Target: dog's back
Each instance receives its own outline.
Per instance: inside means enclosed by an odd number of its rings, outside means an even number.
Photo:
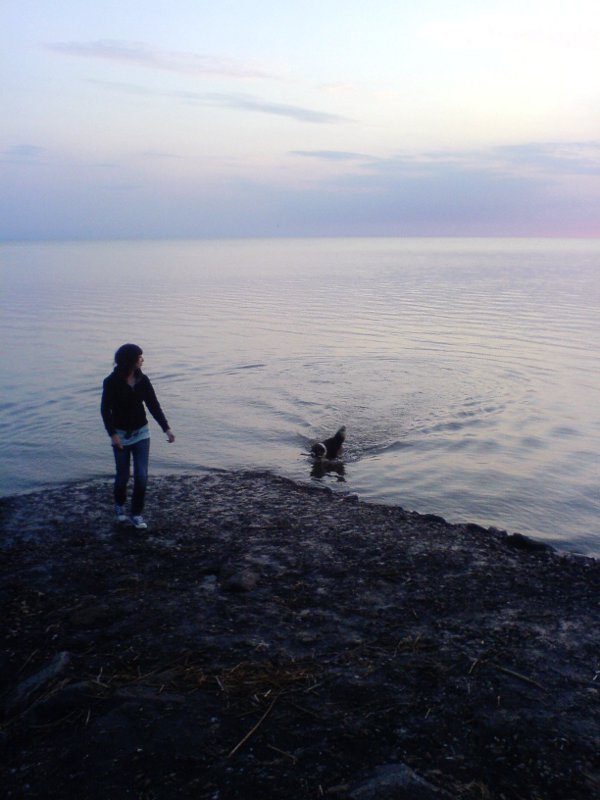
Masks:
[[[334,436],[328,438],[323,441],[312,446],[311,450],[311,454],[317,458],[322,458],[333,459],[337,458],[340,453],[343,444],[345,440],[346,428],[342,425],[338,430]]]

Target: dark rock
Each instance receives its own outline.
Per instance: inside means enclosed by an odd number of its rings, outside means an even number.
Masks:
[[[133,699],[137,700],[154,702],[162,705],[167,704],[181,704],[185,702],[185,698],[183,694],[170,692],[162,692],[150,687],[133,685],[119,689],[114,696],[128,701]]]
[[[469,532],[469,533],[473,533],[482,535],[486,535],[489,531],[485,528],[477,524],[473,523],[468,523],[464,525],[465,530]]]
[[[392,764],[377,767],[372,775],[361,782],[351,786],[348,796],[352,800],[451,800],[451,796],[446,792],[441,790],[424,780],[405,764]]]
[[[221,587],[224,591],[231,592],[249,592],[255,589],[259,582],[260,576],[255,572],[248,569],[244,569],[224,578],[221,582]]]
[[[63,673],[67,668],[71,661],[71,655],[67,652],[60,652],[55,657],[48,665],[18,684],[5,703],[5,709],[7,713],[10,713],[28,702],[49,683]]]
[[[504,541],[509,547],[527,552],[553,552],[553,548],[547,544],[530,538],[520,533],[514,533],[505,537]]]
[[[132,574],[125,575],[118,577],[115,581],[115,585],[120,588],[126,588],[135,586],[139,585],[143,581],[142,576],[133,572]]]
[[[36,724],[50,724],[65,718],[76,711],[86,712],[96,696],[96,691],[98,687],[90,682],[75,683],[61,687],[42,698],[35,704],[32,713]]]
[[[433,523],[445,526],[448,526],[449,524],[444,518],[438,515],[430,514],[419,515],[423,521],[429,523]]]
[[[358,503],[359,501],[359,495],[355,493],[351,493],[343,496],[343,500],[348,503]]]
[[[93,628],[98,627],[111,620],[114,616],[114,610],[108,605],[103,603],[99,603],[85,607],[76,609],[71,613],[70,620],[73,625],[84,628]]]

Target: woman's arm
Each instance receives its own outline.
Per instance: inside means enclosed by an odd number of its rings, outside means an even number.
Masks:
[[[103,387],[100,410],[103,422],[107,432],[111,438],[117,433],[113,422],[113,408],[114,400],[112,388],[108,379],[105,379],[103,383]]]
[[[145,382],[144,401],[151,414],[166,435],[169,442],[174,441],[174,434],[171,432],[170,427],[160,405],[153,387],[149,379],[145,375]]]

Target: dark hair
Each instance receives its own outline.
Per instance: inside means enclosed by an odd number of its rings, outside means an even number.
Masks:
[[[116,365],[119,372],[125,375],[130,375],[143,351],[138,345],[127,343],[118,348],[115,354],[114,359]]]

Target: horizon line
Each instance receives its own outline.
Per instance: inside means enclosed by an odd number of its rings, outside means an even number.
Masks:
[[[264,235],[192,236],[111,236],[106,237],[94,236],[84,236],[80,237],[70,236],[15,238],[0,239],[0,245],[60,243],[165,242],[236,241],[286,240],[385,239],[417,239],[421,240],[434,239],[495,240],[551,240],[596,241],[600,240],[600,233],[585,235],[553,234],[422,234],[320,234],[300,235],[286,234]]]

